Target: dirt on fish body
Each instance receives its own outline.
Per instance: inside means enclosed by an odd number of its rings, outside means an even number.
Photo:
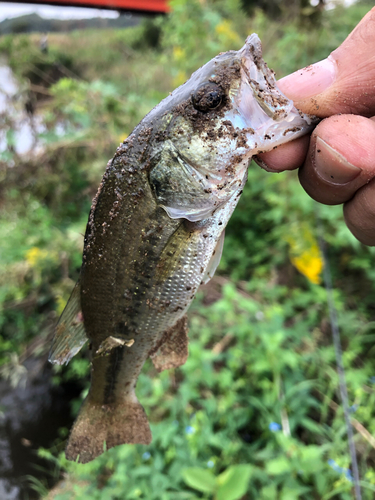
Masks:
[[[51,362],[62,364],[69,361],[89,338],[92,351],[91,386],[70,435],[66,451],[67,459],[87,463],[111,447],[124,443],[151,443],[151,434],[145,412],[135,394],[135,386],[144,362],[149,356],[159,371],[182,365],[187,360],[188,348],[186,312],[200,284],[205,283],[212,277],[220,260],[224,238],[224,229],[239,199],[246,181],[248,164],[252,156],[295,138],[311,130],[315,119],[299,112],[277,88],[273,74],[263,62],[259,37],[251,35],[241,50],[220,54],[193,74],[189,80],[166,98],[147,115],[118,149],[108,165],[91,208],[85,236],[81,276],[58,323],[50,356]]]

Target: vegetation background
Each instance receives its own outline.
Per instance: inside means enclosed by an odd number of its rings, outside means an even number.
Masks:
[[[335,358],[328,317],[326,293],[320,279],[322,264],[316,237],[316,213],[322,221],[334,280],[334,293],[343,343],[345,367],[364,499],[374,499],[375,485],[375,322],[375,250],[358,243],[344,225],[341,207],[317,207],[302,190],[295,173],[268,174],[252,163],[246,188],[227,229],[223,257],[216,277],[200,291],[190,311],[190,358],[184,367],[158,375],[149,363],[138,381],[137,393],[150,419],[154,440],[150,446],[123,446],[112,449],[85,466],[67,462],[62,454],[68,429],[62,429],[52,448],[38,450],[55,464],[55,474],[66,478],[53,493],[41,482],[34,482],[40,494],[56,500],[85,499],[130,499],[165,500],[192,499],[237,500],[352,499],[353,486],[343,413],[339,397]],[[134,28],[78,31],[48,35],[48,52],[40,51],[40,34],[1,36],[0,53],[19,81],[19,92],[13,107],[26,110],[34,132],[33,146],[27,155],[18,152],[15,130],[19,125],[14,113],[0,113],[0,373],[16,384],[24,377],[23,361],[27,347],[38,338],[38,355],[46,355],[56,317],[61,313],[79,273],[87,214],[107,161],[141,118],[174,88],[184,82],[195,69],[221,51],[241,48],[247,35],[256,31],[262,39],[265,59],[279,77],[325,57],[338,46],[371,7],[361,2],[346,8],[339,4],[331,9],[297,0],[286,11],[279,1],[172,0],[172,13],[164,18],[147,19]],[[54,381],[80,380],[84,397],[89,383],[89,356],[83,351],[65,367],[54,367]],[[72,401],[72,412],[76,415],[82,398]]]

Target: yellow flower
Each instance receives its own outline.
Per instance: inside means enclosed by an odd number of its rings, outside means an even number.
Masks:
[[[309,279],[309,281],[315,284],[319,284],[321,281],[321,275],[323,268],[323,261],[318,244],[310,229],[306,226],[302,226],[299,224],[295,224],[291,229],[291,234],[286,238],[290,247],[290,258],[291,262],[296,268],[300,272]]]
[[[183,49],[179,46],[175,46],[174,48],[173,46],[173,55],[176,61],[180,61],[184,59],[185,57],[185,50]]]
[[[120,141],[120,143],[122,143],[127,139],[128,135],[129,134],[123,133],[119,135],[118,138]]]
[[[312,248],[308,251],[303,252],[300,256],[296,257],[291,257],[291,261],[294,266],[305,276],[314,284],[319,284],[321,281],[321,277],[320,277],[323,267],[322,259],[319,253],[319,249]]]
[[[240,43],[240,38],[238,34],[234,31],[232,27],[232,23],[228,20],[224,20],[216,26],[215,30],[217,34],[222,39],[223,43],[232,44],[236,44]]]
[[[48,252],[37,247],[33,247],[27,251],[25,257],[30,266],[33,267],[38,263],[38,261],[45,259],[48,255]]]
[[[173,86],[176,87],[180,86],[181,85],[187,80],[187,76],[185,71],[179,71],[177,75],[174,77],[173,82]]]

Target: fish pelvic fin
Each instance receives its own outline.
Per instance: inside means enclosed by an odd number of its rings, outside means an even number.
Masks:
[[[132,398],[127,399],[116,405],[108,404],[102,405],[99,403],[91,401],[89,397],[84,401],[79,414],[70,434],[65,453],[68,460],[75,461],[84,464],[93,460],[107,450],[115,446],[123,444],[150,444],[152,440],[151,432],[146,414],[142,406],[133,392]]]
[[[56,326],[54,337],[48,358],[51,363],[58,364],[67,364],[74,355],[77,354],[88,339],[85,330],[81,306],[80,296],[81,290],[80,281],[78,281],[75,286],[64,310]]]
[[[185,315],[178,320],[175,324],[164,332],[161,342],[153,351],[150,355],[150,357],[157,371],[160,372],[167,369],[176,368],[184,364],[188,357],[188,337],[187,316]]]

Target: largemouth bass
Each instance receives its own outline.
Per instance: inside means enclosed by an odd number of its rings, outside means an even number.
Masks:
[[[50,356],[51,363],[67,363],[89,338],[92,353],[91,386],[69,437],[66,452],[67,459],[87,463],[111,447],[124,443],[151,443],[151,434],[146,414],[135,394],[136,383],[143,365],[150,356],[158,371],[182,365],[188,357],[188,346],[186,312],[200,284],[205,283],[213,276],[221,257],[225,227],[240,197],[246,181],[249,161],[254,154],[271,149],[310,131],[314,124],[314,118],[303,114],[278,90],[273,73],[263,61],[260,40],[254,33],[240,50],[220,54],[194,73],[188,81],[168,96],[144,118],[110,160],[91,208],[84,241],[83,261],[80,278],[57,325]]]

